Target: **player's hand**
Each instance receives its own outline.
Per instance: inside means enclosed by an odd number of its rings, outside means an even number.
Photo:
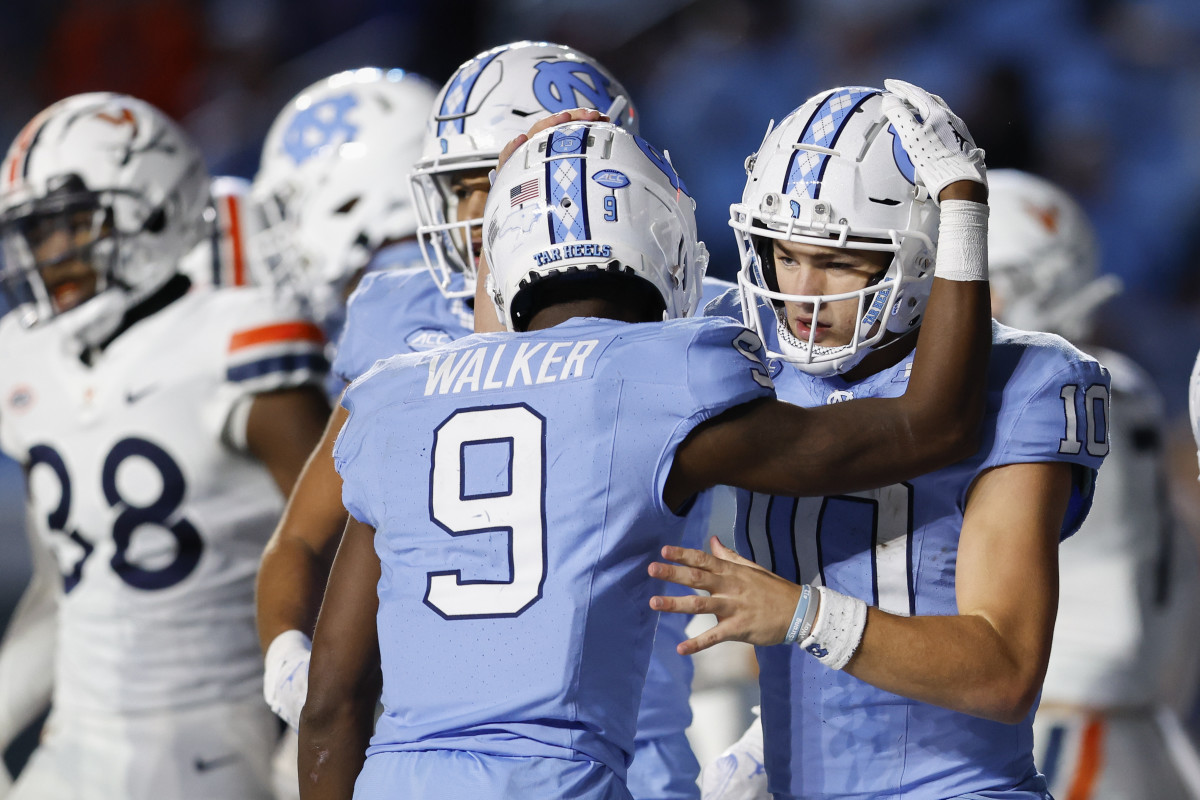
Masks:
[[[707,591],[710,595],[654,596],[649,603],[654,610],[689,614],[714,613],[719,623],[698,636],[678,644],[676,651],[683,655],[693,654],[722,641],[742,641],[757,645],[782,644],[801,594],[801,587],[774,574],[722,545],[716,537],[711,537],[712,555],[698,550],[669,546],[662,547],[662,557],[677,564],[654,562],[649,567],[650,576],[695,589]]]
[[[883,97],[883,110],[891,122],[919,177],[935,200],[940,204],[943,189],[958,181],[969,181],[987,186],[983,149],[977,147],[963,121],[953,113],[941,98],[905,81],[887,79],[884,84],[887,91]]]
[[[278,635],[269,645],[265,658],[264,685],[264,698],[271,709],[294,730],[298,732],[301,712],[307,695],[309,667],[311,655],[311,641],[308,636],[297,630],[289,630]]]
[[[725,750],[712,762],[702,769],[700,777],[701,800],[770,800],[763,756],[763,735],[760,718],[756,718],[740,739]]]
[[[595,109],[578,108],[559,112],[536,121],[527,133],[519,135],[506,144],[500,153],[497,170],[501,169],[515,150],[531,138],[547,128],[575,121],[586,121],[590,122],[599,121],[607,122],[611,119],[605,114]]]

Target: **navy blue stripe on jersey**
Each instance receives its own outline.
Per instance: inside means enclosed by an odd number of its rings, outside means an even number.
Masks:
[[[330,367],[324,355],[310,352],[278,355],[234,366],[229,367],[226,373],[226,379],[231,382],[241,382],[258,378],[273,373],[290,373],[305,370],[324,374]]]
[[[880,92],[874,88],[854,87],[836,91],[830,94],[818,108],[804,128],[798,143],[814,145],[825,148],[834,148],[852,113],[868,98]],[[803,184],[802,188],[809,198],[819,198],[821,181],[829,159],[829,154],[797,149],[792,154],[782,190],[783,195],[789,195],[798,184]]]
[[[590,225],[588,217],[585,183],[587,136],[583,129],[568,132],[554,131],[547,144],[546,178],[548,206],[556,211],[547,215],[551,244],[590,239]]]
[[[447,126],[452,126],[451,133],[464,134],[465,113],[470,96],[479,77],[489,64],[505,50],[500,50],[480,59],[476,59],[463,66],[454,76],[443,97],[442,105],[439,110],[437,136],[444,135]]]

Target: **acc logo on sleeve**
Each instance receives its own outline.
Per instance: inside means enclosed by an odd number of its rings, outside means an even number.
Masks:
[[[450,343],[455,339],[445,330],[433,328],[421,328],[409,334],[405,343],[414,351],[426,351]]]

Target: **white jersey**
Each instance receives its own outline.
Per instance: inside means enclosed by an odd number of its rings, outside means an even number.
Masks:
[[[104,712],[147,711],[255,697],[261,688],[261,658],[254,625],[254,578],[265,543],[282,508],[282,496],[263,465],[230,444],[243,436],[246,402],[255,393],[319,382],[323,363],[321,333],[264,289],[196,289],[129,328],[87,365],[66,350],[67,342],[55,322],[26,331],[11,314],[0,321],[0,356],[7,367],[0,381],[0,448],[27,468],[32,516],[40,542],[54,552],[64,581],[60,604],[54,703],[58,709]]]
[[[1096,708],[1146,706],[1162,700],[1164,670],[1180,635],[1181,613],[1185,617],[1195,605],[1195,589],[1178,573],[1194,557],[1184,534],[1173,521],[1167,496],[1163,459],[1163,402],[1147,374],[1126,357],[1111,351],[1090,351],[1111,371],[1111,450],[1099,477],[1092,510],[1079,533],[1060,545],[1060,604],[1041,702],[1080,705]]]

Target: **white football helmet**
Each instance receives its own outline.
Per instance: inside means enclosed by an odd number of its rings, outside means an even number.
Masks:
[[[989,171],[989,272],[997,319],[1016,328],[1053,332],[1078,342],[1090,334],[1093,314],[1099,306],[1122,290],[1120,278],[1110,275],[1097,278],[1098,261],[1097,244],[1093,228],[1082,208],[1064,191],[1045,179],[1021,171],[1008,169]]]
[[[88,93],[65,98],[44,110],[28,123],[9,148],[0,178],[0,230],[4,253],[3,283],[24,324],[34,326],[60,315],[74,336],[89,345],[99,344],[117,330],[125,311],[154,293],[177,273],[179,260],[204,236],[209,177],[199,150],[172,120],[145,101],[115,93]],[[64,310],[62,300],[78,280],[54,286],[48,284],[43,271],[81,262],[87,264],[95,275],[95,291]],[[55,252],[47,254],[44,247],[48,242]]]
[[[666,156],[635,135],[611,123],[569,123],[543,131],[517,150],[499,173],[486,202],[484,251],[490,267],[488,287],[501,320],[509,330],[525,330],[545,289],[568,279],[611,273],[632,277],[657,307],[660,300],[664,318],[688,317],[697,309],[708,255],[702,242],[698,242],[694,213],[695,203]]]
[[[457,199],[451,188],[451,173],[493,169],[503,147],[544,115],[579,107],[597,109],[612,116],[612,121],[636,134],[638,118],[625,88],[596,60],[572,48],[551,43],[526,41],[505,45],[481,53],[458,68],[439,94],[427,126],[422,156],[411,176],[412,190],[421,225],[418,231],[426,261],[443,293],[450,297],[474,296],[477,250],[481,236],[481,218],[457,219]],[[451,289],[454,273],[462,273],[465,279],[460,290]]]
[[[731,206],[731,225],[737,233],[742,263],[738,278],[742,290],[744,322],[769,342],[760,313],[775,322],[778,351],[768,346],[768,355],[789,361],[805,372],[817,375],[840,374],[852,368],[890,333],[903,333],[919,325],[931,289],[939,214],[882,110],[882,91],[863,87],[842,87],[819,93],[769,129],[757,152],[746,160],[748,178],[741,202]],[[862,290],[835,295],[809,296],[780,294],[774,273],[773,240],[894,253],[890,266],[876,282]],[[789,328],[783,302],[812,303],[815,317],[823,303],[856,302],[860,322],[850,343],[836,347],[821,347],[809,337],[800,340]]]
[[[277,115],[264,142],[260,168],[253,182],[252,199],[261,216],[261,228],[251,240],[256,259],[272,273],[274,282],[298,292],[317,320],[325,322],[344,308],[344,288],[385,242],[413,237],[418,223],[406,182],[408,173],[419,154],[424,128],[437,88],[423,77],[397,69],[364,68],[335,74],[302,90]]]

